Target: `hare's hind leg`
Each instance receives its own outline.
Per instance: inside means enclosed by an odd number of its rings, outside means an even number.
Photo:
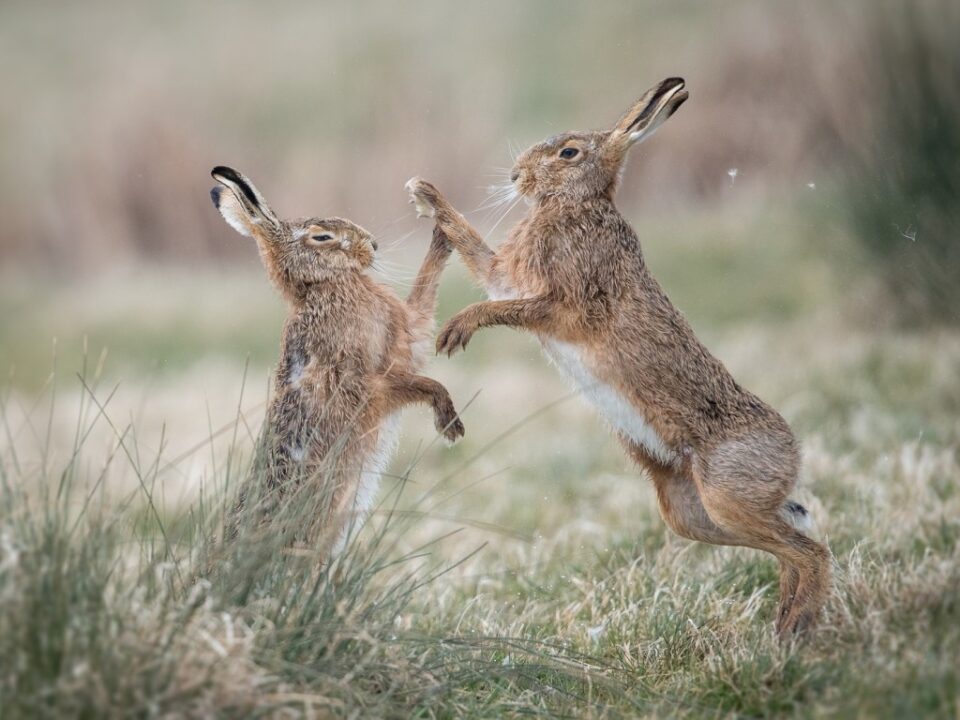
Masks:
[[[717,491],[709,487],[711,481],[708,477],[704,482],[703,503],[707,512],[716,523],[740,539],[739,544],[766,551],[776,556],[780,564],[779,601],[777,615],[777,632],[782,636],[798,633],[815,624],[828,593],[830,572],[828,551],[824,546],[808,537],[785,521],[776,510],[759,511],[756,507],[743,502],[750,492],[731,493],[726,490]]]
[[[700,499],[697,487],[688,469],[679,469],[664,464],[655,458],[643,447],[619,432],[617,437],[628,454],[638,465],[649,473],[656,489],[661,517],[673,532],[686,539],[718,545],[743,545],[735,535],[717,525],[707,513]]]
[[[667,526],[675,533],[683,538],[711,544],[735,546],[744,544],[736,534],[722,528],[710,518],[700,499],[696,485],[693,479],[663,467],[650,470],[657,493],[660,513]]]
[[[722,528],[710,518],[700,498],[695,482],[690,478],[665,472],[653,474],[661,515],[668,526],[681,537],[710,544],[732,546],[752,546],[750,538],[739,535],[732,529]],[[796,597],[800,576],[798,569],[780,557],[779,607],[777,613],[777,628],[783,625]]]
[[[776,631],[783,636],[802,631],[816,622],[829,591],[830,561],[826,547],[806,536],[787,519],[784,509],[797,472],[798,462],[793,445],[774,438],[762,436],[725,443],[694,463],[694,476],[705,511],[716,524],[739,539],[739,544],[767,551],[780,561],[780,597]]]

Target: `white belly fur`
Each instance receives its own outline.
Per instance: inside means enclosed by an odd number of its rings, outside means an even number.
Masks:
[[[679,459],[678,455],[668,447],[664,440],[627,398],[610,385],[599,380],[586,363],[581,349],[572,344],[550,339],[543,339],[542,344],[545,353],[563,374],[571,380],[575,387],[615,429],[640,446],[653,458],[667,465],[671,465]],[[521,295],[508,287],[487,286],[486,290],[490,300],[504,300],[517,298]]]
[[[678,458],[677,454],[668,447],[664,440],[627,398],[613,387],[599,380],[584,361],[581,349],[569,343],[549,339],[543,341],[544,352],[582,394],[616,430],[640,446],[653,458],[667,465],[673,464]]]

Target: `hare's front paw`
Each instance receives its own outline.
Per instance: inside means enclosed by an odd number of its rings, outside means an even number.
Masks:
[[[410,197],[410,203],[415,205],[418,217],[434,218],[436,215],[436,202],[439,194],[436,188],[430,183],[419,177],[413,177],[404,185]]]
[[[465,432],[464,426],[458,415],[452,402],[446,402],[435,409],[435,424],[437,429],[449,443],[453,443],[464,436]]]
[[[465,350],[472,336],[478,328],[470,313],[462,312],[456,315],[447,322],[441,330],[438,336],[436,346],[437,354],[446,353],[450,357],[461,348]]]

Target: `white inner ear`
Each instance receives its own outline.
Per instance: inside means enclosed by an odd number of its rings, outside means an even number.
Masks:
[[[628,137],[628,141],[631,145],[639,143],[651,136],[663,123],[671,114],[669,108],[674,97],[679,93],[683,91],[683,84],[674,88],[670,91],[660,98],[658,106],[654,112],[652,120],[643,128],[629,133]]]
[[[645,140],[651,136],[659,126],[663,124],[667,116],[665,112],[661,109],[660,113],[644,128],[640,130],[632,132],[628,135],[629,144],[637,144]]]
[[[218,208],[221,215],[228,224],[239,233],[247,237],[252,237],[250,226],[251,220],[246,212],[233,195],[227,191],[221,195],[221,201]]]

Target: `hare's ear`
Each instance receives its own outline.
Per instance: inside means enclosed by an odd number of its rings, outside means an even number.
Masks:
[[[279,229],[280,222],[261,194],[250,180],[234,169],[223,166],[217,166],[211,172],[212,177],[220,184],[211,190],[211,197],[215,206],[228,224],[244,236],[253,237],[257,228],[264,230]]]
[[[667,78],[646,92],[621,118],[610,132],[608,142],[624,150],[650,136],[688,97],[683,78]]]

